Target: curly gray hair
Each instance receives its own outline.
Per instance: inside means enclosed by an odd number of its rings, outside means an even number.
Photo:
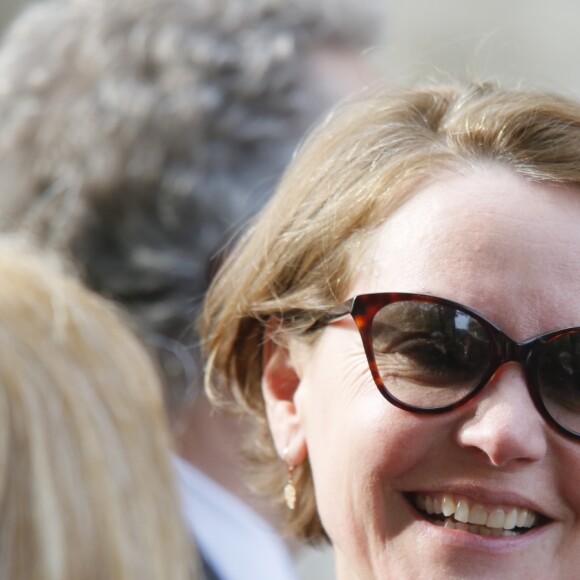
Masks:
[[[372,9],[365,18],[346,1],[334,0],[171,0],[53,0],[28,7],[9,30],[0,49],[0,171],[0,226],[30,229],[44,244],[57,245],[72,257],[83,280],[92,288],[127,307],[145,336],[156,347],[165,376],[169,407],[178,405],[197,373],[191,353],[196,339],[192,321],[207,284],[208,263],[242,219],[251,215],[268,196],[304,129],[317,113],[304,71],[304,55],[319,44],[360,45],[371,33]]]

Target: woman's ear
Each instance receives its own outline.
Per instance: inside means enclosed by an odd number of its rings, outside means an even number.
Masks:
[[[306,444],[301,416],[295,402],[295,395],[300,386],[301,380],[300,374],[293,361],[287,339],[282,337],[273,338],[273,330],[278,321],[271,321],[266,328],[263,355],[262,391],[266,407],[266,413],[273,439],[279,456],[287,461],[291,465],[298,465],[305,459],[307,453]]]

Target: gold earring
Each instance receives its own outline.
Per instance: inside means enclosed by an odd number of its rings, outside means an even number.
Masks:
[[[287,463],[288,480],[284,488],[284,497],[286,505],[289,510],[294,510],[296,505],[297,493],[295,485],[293,478],[293,473],[295,466],[291,465]],[[285,461],[288,454],[288,447],[283,452],[283,456]]]

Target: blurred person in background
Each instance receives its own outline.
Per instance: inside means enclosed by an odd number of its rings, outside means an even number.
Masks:
[[[171,452],[171,440],[163,405],[161,382],[147,350],[128,329],[126,321],[110,303],[64,275],[55,264],[15,240],[8,238],[0,240],[0,352],[0,578],[15,580],[185,580],[195,578],[194,559],[180,505]]]
[[[91,288],[126,307],[135,320],[145,341],[153,347],[164,377],[165,397],[180,457],[177,463],[186,512],[209,574],[228,580],[286,579],[293,576],[287,551],[266,521],[251,507],[240,474],[238,444],[246,423],[213,411],[201,388],[198,348],[192,322],[216,264],[212,260],[241,224],[264,203],[304,131],[331,103],[365,82],[368,72],[361,56],[377,30],[379,8],[334,0],[65,0],[38,3],[25,11],[10,28],[0,50],[0,182],[0,221],[5,229],[21,228],[33,232],[40,241],[72,257],[82,280]]]

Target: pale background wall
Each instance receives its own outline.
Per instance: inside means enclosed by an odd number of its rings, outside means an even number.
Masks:
[[[27,0],[0,0],[0,29],[4,29],[4,24],[23,6],[27,3]]]
[[[384,46],[380,48],[381,66],[388,76],[398,82],[407,82],[433,75],[441,77],[441,72],[465,77],[495,78],[512,83],[522,82],[527,85],[550,88],[564,92],[580,94],[580,3],[574,0],[488,0],[484,2],[465,0],[386,0],[388,4],[389,24]]]
[[[387,33],[383,42],[369,51],[368,58],[376,69],[394,84],[405,84],[430,77],[441,79],[448,75],[463,78],[494,78],[509,83],[518,83],[551,89],[580,96],[580,1],[570,0],[385,0],[388,7]],[[304,551],[298,557],[298,570],[302,580],[334,580],[334,571],[330,549]],[[0,0],[0,30],[4,21],[15,13],[18,7],[26,4],[28,0]]]

